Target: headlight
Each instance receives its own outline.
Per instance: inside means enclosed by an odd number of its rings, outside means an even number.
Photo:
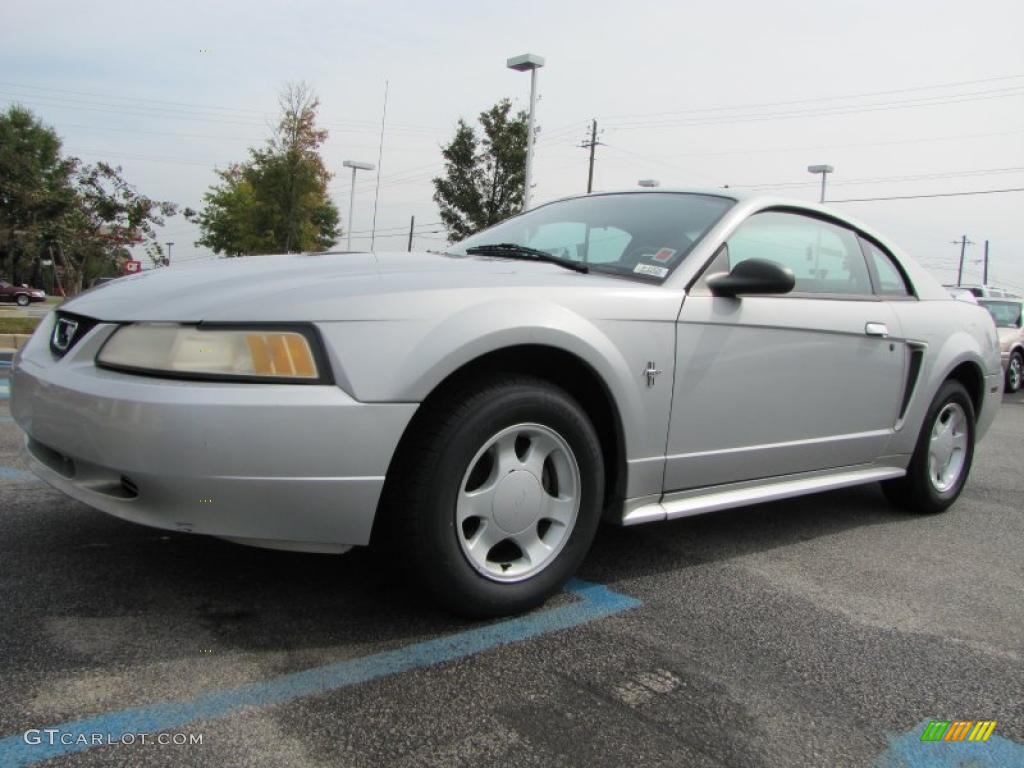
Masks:
[[[97,364],[102,367],[181,378],[224,379],[242,379],[254,381],[285,381],[295,383],[325,383],[326,372],[320,360],[317,339],[311,328],[269,326],[248,328],[160,323],[139,323],[122,326],[105,342],[97,357]]]

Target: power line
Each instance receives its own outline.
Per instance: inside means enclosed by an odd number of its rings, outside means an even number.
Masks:
[[[718,111],[732,111],[780,106],[785,106],[826,101],[837,101],[869,97],[891,95],[895,94],[956,87],[1024,78],[1024,74],[1016,74],[996,77],[905,88],[834,96],[825,96],[794,100],[758,103],[720,107],[708,107],[689,110],[656,113],[605,115],[604,119],[613,120],[618,117],[649,117],[668,116],[701,112]]]
[[[862,202],[915,199],[966,196],[1020,192],[1024,192],[1024,187],[1012,188],[985,190],[966,191],[946,193],[938,193],[915,195],[889,196],[885,197],[863,198],[835,200],[829,200],[826,202],[830,204],[837,203]]]
[[[1023,166],[989,169],[977,169],[912,175],[850,179],[836,182],[832,182],[830,186],[855,185],[883,183],[893,183],[951,178],[969,177],[969,176],[1024,172]],[[798,188],[816,186],[818,182],[782,182],[778,183],[730,184],[731,187],[743,189],[777,189]]]
[[[195,111],[185,112],[168,108],[140,105],[122,104],[45,96],[31,96],[27,98],[22,94],[0,91],[0,95],[7,96],[9,104],[22,103],[53,109],[63,109],[104,113],[143,118],[159,118],[163,120],[181,120],[214,124],[235,125],[254,127],[274,128],[269,120],[261,121],[226,115],[209,114]],[[318,127],[325,128],[337,133],[376,133],[377,128],[357,123],[331,123],[319,122]],[[434,129],[409,128],[402,126],[394,126],[393,130],[407,134],[437,135]]]
[[[730,115],[723,115],[666,121],[629,121],[605,125],[613,130],[634,130],[644,128],[667,128],[705,126],[750,122],[757,122],[804,117],[827,116],[840,116],[844,115],[932,106],[939,106],[984,100],[1024,96],[1024,88],[1019,86],[1012,89],[998,89],[994,91],[959,94],[871,104],[841,106],[762,114]]]
[[[795,147],[780,147],[707,152],[690,152],[674,153],[667,157],[694,157],[703,158],[753,154],[776,154],[790,152],[829,151],[838,149],[875,147],[948,141],[958,141],[966,139],[977,139],[1020,134],[1024,132],[1024,127],[1015,130],[969,134],[961,134],[868,142],[818,145]]]
[[[179,112],[181,107],[198,114],[205,112],[227,112],[221,117],[230,117],[232,112],[251,120],[257,117],[276,120],[273,114],[263,110],[249,108],[206,105],[187,102],[180,102],[134,96],[123,96],[16,83],[0,80],[0,85],[27,90],[35,90],[92,97],[92,99],[71,99],[60,97],[60,101],[77,101],[83,103],[96,103],[107,104],[111,102],[96,102],[95,99],[109,99],[132,103],[121,105],[115,104],[111,106],[126,106],[134,108]],[[377,121],[347,119],[336,125],[361,126],[372,129],[376,129]],[[436,127],[407,124],[395,124],[390,127],[432,133],[438,131]],[[58,101],[57,97],[39,94],[34,97]],[[177,108],[172,111],[159,104]]]

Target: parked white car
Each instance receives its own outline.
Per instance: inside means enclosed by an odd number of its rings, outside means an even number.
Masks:
[[[1022,306],[1024,302],[1020,299],[1004,299],[987,298],[977,300],[992,316],[997,328],[1000,344],[1002,364],[1005,376],[1005,391],[1012,393],[1016,392],[1024,386],[1024,321],[1022,321]]]
[[[556,591],[581,566],[601,516],[627,526],[881,480],[888,496],[914,512],[937,513],[956,501],[969,474],[974,447],[997,413],[1002,377],[996,328],[985,309],[951,299],[945,289],[881,235],[822,206],[727,191],[650,190],[569,198],[537,207],[453,246],[447,253],[310,254],[236,259],[128,276],[68,302],[47,318],[14,363],[11,412],[26,435],[32,466],[42,478],[76,499],[129,521],[268,547],[337,552],[391,533],[420,580],[446,606],[467,615],[496,615],[529,609]]]

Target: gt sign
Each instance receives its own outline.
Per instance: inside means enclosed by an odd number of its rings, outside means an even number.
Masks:
[[[129,260],[124,263],[124,274],[133,274],[141,271],[141,262],[137,260]]]

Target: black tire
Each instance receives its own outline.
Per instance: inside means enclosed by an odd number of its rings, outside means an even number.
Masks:
[[[17,305],[23,307],[27,307],[30,303],[30,297],[25,294],[18,294],[15,299]]]
[[[1021,377],[1024,377],[1024,354],[1019,350],[1014,350],[1010,358],[1006,373],[1004,390],[1008,393],[1013,393],[1019,390],[1024,384]],[[1014,367],[1016,365],[1016,372]]]
[[[438,603],[457,614],[469,617],[489,617],[519,613],[538,606],[562,587],[580,566],[592,542],[600,520],[604,486],[604,468],[599,438],[584,410],[567,392],[541,379],[519,374],[495,374],[478,377],[425,404],[407,444],[403,443],[385,489],[385,514],[390,517],[393,542],[416,585],[424,587]],[[457,499],[470,462],[493,435],[511,426],[524,423],[539,424],[557,433],[569,446],[579,468],[580,504],[574,525],[559,553],[539,572],[518,582],[501,582],[487,578],[474,567],[460,544],[455,512]]]
[[[962,383],[948,379],[940,388],[926,414],[906,475],[901,478],[881,482],[883,491],[890,502],[911,512],[922,514],[935,514],[945,510],[954,503],[960,494],[969,475],[973,458],[975,437],[975,411],[970,397]],[[967,429],[967,441],[963,466],[954,484],[946,490],[940,492],[929,476],[929,456],[931,435],[937,419],[951,402],[959,405],[966,417]]]

